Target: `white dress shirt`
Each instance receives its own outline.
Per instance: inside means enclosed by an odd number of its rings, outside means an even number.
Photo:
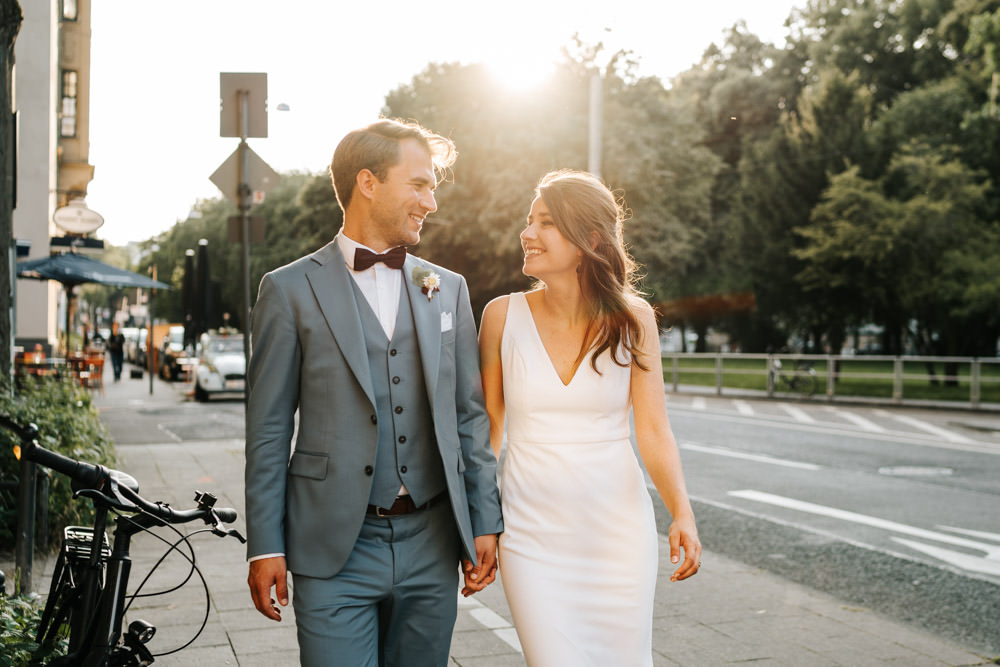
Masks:
[[[338,244],[352,277],[380,322],[387,337],[391,340],[398,312],[401,289],[402,271],[390,268],[381,262],[377,262],[371,267],[363,271],[354,271],[354,256],[356,248],[362,248],[374,252],[373,250],[349,238],[341,230],[337,237]]]

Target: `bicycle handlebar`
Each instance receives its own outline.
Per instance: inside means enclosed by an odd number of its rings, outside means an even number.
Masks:
[[[37,443],[39,432],[35,423],[22,427],[5,415],[0,415],[0,426],[14,432],[21,440],[17,457],[36,462],[68,477],[74,481],[74,489],[92,499],[114,508],[126,511],[142,511],[166,523],[186,523],[199,519],[209,523],[221,522],[232,523],[238,518],[235,508],[214,508],[214,496],[199,493],[196,497],[199,503],[198,509],[177,510],[164,503],[148,501],[138,494],[138,485],[134,478],[126,473],[105,467],[76,460],[44,448]]]

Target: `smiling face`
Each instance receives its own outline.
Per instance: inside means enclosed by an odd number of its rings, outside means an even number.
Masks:
[[[521,244],[524,251],[524,263],[522,271],[526,275],[545,280],[544,276],[557,274],[563,272],[575,272],[580,263],[583,252],[565,238],[556,225],[549,210],[541,196],[537,196],[532,203],[525,228],[520,235]]]
[[[371,199],[370,215],[364,231],[364,239],[357,239],[379,253],[390,248],[418,244],[425,216],[437,210],[434,193],[437,183],[431,156],[416,140],[407,139],[399,142],[400,159],[397,164],[389,168],[383,181],[372,178],[370,195]]]

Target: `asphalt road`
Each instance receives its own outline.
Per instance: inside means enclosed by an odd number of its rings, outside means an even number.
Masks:
[[[710,549],[834,595],[851,605],[869,608],[994,654],[1000,651],[1000,479],[1000,418],[966,413],[861,407],[829,407],[819,403],[787,403],[671,395],[668,404],[675,435],[680,443],[689,490],[694,501],[702,540]]]

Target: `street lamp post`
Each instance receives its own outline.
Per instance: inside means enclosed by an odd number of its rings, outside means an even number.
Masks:
[[[153,306],[156,289],[151,286],[149,293],[147,310],[148,318],[147,351],[147,364],[149,375],[149,394],[153,395],[155,358],[155,348],[153,338],[154,323],[153,316]],[[155,282],[157,279],[157,268],[154,256],[154,260],[151,264],[151,277]],[[158,244],[154,244],[151,249],[153,254],[159,250]]]

